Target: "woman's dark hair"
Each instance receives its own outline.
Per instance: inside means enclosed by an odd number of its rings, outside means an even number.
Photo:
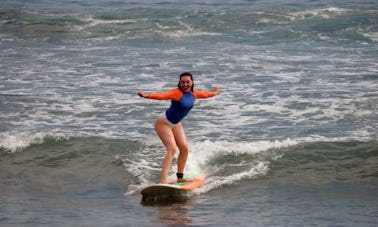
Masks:
[[[181,74],[179,78],[178,88],[182,91],[182,89],[180,85],[180,81],[182,77],[187,76],[189,76],[193,82],[193,84],[191,88],[191,91],[193,91],[194,87],[194,82],[192,74],[188,72],[185,72]]]

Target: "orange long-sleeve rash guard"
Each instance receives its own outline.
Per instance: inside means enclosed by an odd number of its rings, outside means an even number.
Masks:
[[[166,111],[166,117],[171,123],[176,124],[182,120],[189,112],[192,108],[196,99],[200,99],[212,97],[216,94],[211,91],[200,91],[196,89],[193,89],[193,92],[183,92],[178,88],[167,91],[169,92],[153,93],[148,94],[148,99],[167,100],[172,100],[171,105]]]

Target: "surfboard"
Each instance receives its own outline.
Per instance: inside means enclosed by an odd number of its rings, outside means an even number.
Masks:
[[[202,177],[199,177],[193,178],[185,182],[178,182],[170,184],[153,184],[148,186],[141,190],[142,197],[142,201],[144,202],[149,201],[149,202],[154,201],[173,200],[177,200],[185,198],[186,195],[187,197],[187,193],[194,189],[201,187],[201,186],[205,181],[205,177],[200,176]]]

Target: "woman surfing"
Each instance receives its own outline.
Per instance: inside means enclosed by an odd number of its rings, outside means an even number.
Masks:
[[[189,151],[187,139],[181,121],[189,112],[192,108],[196,99],[200,99],[212,97],[220,93],[220,87],[215,87],[213,91],[200,91],[194,88],[194,83],[192,74],[188,72],[180,74],[178,87],[167,92],[151,93],[145,93],[141,90],[138,91],[138,96],[150,99],[163,100],[171,100],[171,104],[169,108],[157,117],[155,124],[155,129],[159,137],[166,148],[167,152],[162,163],[162,170],[160,183],[168,183],[168,175],[174,155],[178,146],[179,152],[177,163],[177,182],[187,181],[184,178],[184,171]]]

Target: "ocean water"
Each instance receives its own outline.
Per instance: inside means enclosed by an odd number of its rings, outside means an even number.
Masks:
[[[378,3],[374,1],[327,0],[319,1],[241,1],[106,1],[102,0],[84,1],[14,1],[0,1],[0,226],[308,226],[377,226],[378,219]],[[207,174],[204,186],[192,192],[184,201],[150,204],[141,203],[140,189],[159,180],[161,161],[166,151],[153,130],[154,119],[171,103],[139,98],[136,94],[139,88],[149,92],[166,90],[176,87],[179,74],[185,71],[192,71],[197,89],[209,90],[216,86],[222,87],[222,92],[216,97],[198,101],[183,123],[190,145],[190,154],[186,169],[186,175]],[[175,162],[170,175],[174,179]]]

